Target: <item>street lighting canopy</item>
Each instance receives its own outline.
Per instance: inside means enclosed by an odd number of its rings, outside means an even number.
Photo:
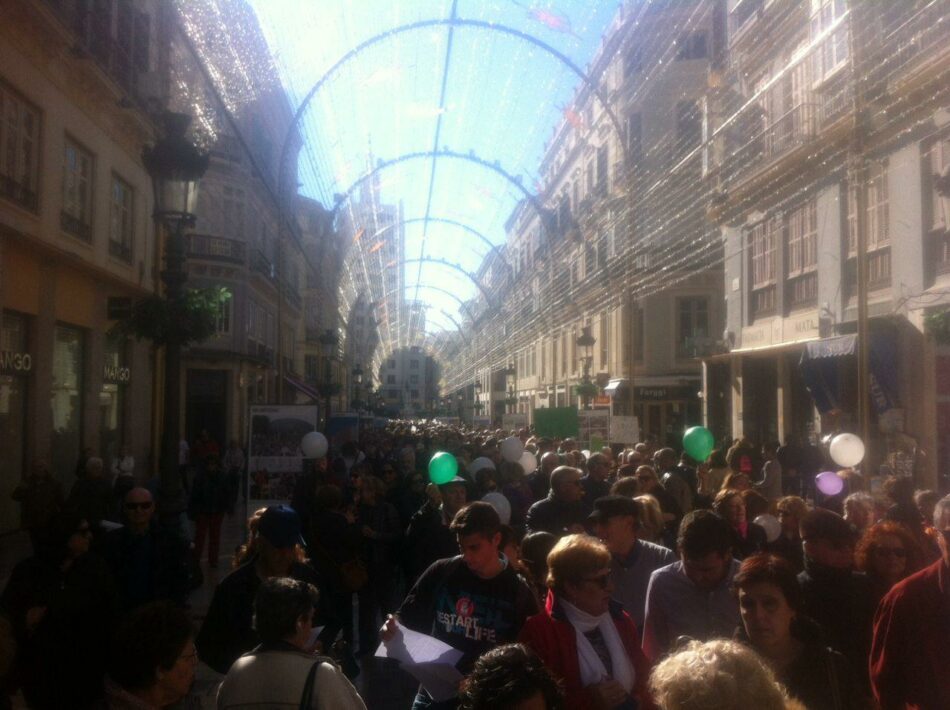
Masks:
[[[151,178],[154,192],[155,215],[167,221],[180,223],[189,226],[194,225],[197,202],[198,183],[208,168],[210,155],[201,151],[186,136],[191,119],[189,115],[167,111],[161,116],[165,134],[152,146],[147,146],[143,151],[142,160]]]
[[[360,364],[357,364],[352,371],[353,379],[354,377],[354,382],[358,385],[362,383],[363,371]]]
[[[328,358],[332,357],[335,349],[339,341],[337,333],[332,329],[327,329],[323,334],[318,337],[318,341],[322,347],[324,356]]]

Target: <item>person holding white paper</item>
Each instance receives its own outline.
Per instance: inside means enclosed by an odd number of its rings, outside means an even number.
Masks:
[[[515,641],[525,620],[538,610],[534,595],[499,552],[501,522],[495,509],[486,502],[475,502],[459,511],[453,519],[450,527],[457,538],[462,555],[436,561],[420,577],[403,602],[395,617],[389,617],[381,632],[384,644],[396,637],[400,625],[435,638],[462,652],[456,668],[463,674],[469,672],[479,656],[498,645]],[[413,706],[414,710],[453,710],[458,707],[458,698],[436,702],[424,688],[420,688]]]

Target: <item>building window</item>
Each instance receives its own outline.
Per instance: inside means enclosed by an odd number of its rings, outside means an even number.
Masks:
[[[709,336],[709,328],[708,299],[704,297],[689,297],[678,299],[677,316],[677,331],[678,335],[677,346],[677,356],[682,357],[695,357],[702,354],[703,341]]]
[[[634,161],[640,161],[642,158],[642,121],[641,114],[637,112],[628,115],[626,125],[626,141],[630,159]]]
[[[695,32],[681,37],[677,44],[676,60],[693,60],[707,58],[707,36],[705,32]]]
[[[642,53],[639,44],[628,49],[624,56],[623,63],[623,73],[625,78],[633,75],[642,71]]]
[[[4,310],[0,330],[0,450],[3,454],[0,458],[0,481],[8,482],[10,489],[27,474],[24,466],[26,433],[29,423],[27,412],[28,391],[32,361],[28,348],[28,317]],[[14,530],[19,518],[18,507],[8,495],[0,497],[0,534]]]
[[[609,185],[609,150],[606,144],[598,148],[597,152],[596,165],[597,172],[596,193],[599,196],[606,196]]]
[[[395,375],[387,375],[387,385],[392,385],[396,384],[396,379]]]
[[[125,393],[128,377],[125,342],[119,339],[107,338],[104,345],[103,358],[103,383],[99,398],[99,426],[100,448],[106,466],[111,466],[113,460],[121,455],[121,449],[124,442],[125,426],[124,405]]]
[[[645,321],[643,308],[638,307],[635,310],[633,318],[633,336],[634,340],[633,344],[634,358],[635,362],[642,362],[644,359]]]
[[[319,365],[319,358],[315,355],[304,355],[304,370],[305,378],[308,382],[315,383],[318,381]]]
[[[418,400],[419,398],[419,391],[415,389],[411,389],[413,390],[410,390],[410,399],[413,400]]]
[[[419,361],[415,359],[411,359],[409,365],[409,369],[414,370],[418,370],[419,368]]]
[[[950,135],[937,140],[933,145],[930,152],[930,168],[932,191],[930,225],[935,238],[937,271],[950,271],[950,190],[937,190],[937,180],[942,179],[945,183],[950,177]]]
[[[811,29],[810,33],[812,42],[820,42],[813,54],[814,81],[818,84],[822,83],[849,60],[849,40],[848,23],[844,18],[848,11],[846,0],[811,0]]]
[[[409,380],[410,384],[418,384],[419,380],[419,379],[418,375],[410,375]]]
[[[601,315],[599,323],[599,330],[598,339],[600,347],[599,368],[604,371],[607,367],[608,363],[609,348],[608,327],[609,322],[608,315],[605,311]]]
[[[233,303],[233,294],[219,304],[215,327],[215,333],[219,336],[231,334],[232,311]]]
[[[0,196],[34,212],[38,209],[37,185],[38,181],[38,162],[40,119],[39,112],[25,102],[7,86],[0,81]]]
[[[63,172],[63,204],[61,214],[61,226],[64,231],[88,242],[92,242],[93,167],[93,155],[67,137],[65,141]]]
[[[558,207],[557,222],[557,231],[560,236],[565,235],[570,228],[572,221],[570,200],[566,194],[561,196]]]
[[[72,471],[81,449],[83,401],[84,337],[83,330],[58,324],[54,329],[54,338],[52,358],[52,380],[50,405],[52,416],[52,434],[50,450],[51,466],[54,472]]]
[[[113,174],[110,207],[109,251],[111,255],[128,263],[132,262],[133,232],[133,191],[129,184],[117,176]]]
[[[224,232],[223,236],[235,239],[244,239],[244,216],[245,194],[242,189],[228,186],[224,186],[222,192],[222,212]]]
[[[873,162],[868,165],[867,176],[866,199],[867,204],[866,217],[868,263],[868,288],[882,288],[890,285],[891,273],[889,224],[889,201],[886,164],[879,162]],[[856,190],[849,184],[847,197],[848,219],[848,259],[846,279],[850,295],[856,294],[857,282],[856,260],[857,254],[857,224],[856,213],[857,197]]]
[[[791,308],[814,306],[817,298],[817,205],[815,200],[810,200],[788,214],[787,275],[786,285],[789,304]]]
[[[696,101],[681,101],[676,103],[676,144],[675,149],[678,151],[694,147],[700,143],[702,135],[702,116]]]
[[[752,287],[751,296],[751,311],[753,319],[774,313],[776,306],[776,248],[781,228],[781,221],[778,217],[762,221],[753,227],[749,233],[751,260]]]

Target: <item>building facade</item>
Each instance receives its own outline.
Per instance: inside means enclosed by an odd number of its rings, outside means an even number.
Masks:
[[[152,187],[141,158],[142,147],[156,137],[150,110],[162,99],[151,80],[158,65],[157,37],[164,21],[160,3],[98,3],[86,14],[75,3],[10,1],[0,8],[0,332],[0,533],[17,527],[18,513],[9,495],[34,460],[46,460],[53,474],[69,490],[80,454],[87,447],[110,463],[122,447],[128,447],[142,473],[149,465],[152,412],[152,358],[148,344],[110,337],[109,331],[124,304],[156,290],[159,256],[152,219]]]

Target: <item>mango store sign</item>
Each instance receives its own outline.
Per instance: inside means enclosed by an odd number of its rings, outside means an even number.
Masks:
[[[0,371],[16,373],[22,373],[29,372],[32,367],[32,359],[30,354],[12,351],[0,351]]]
[[[103,366],[103,378],[105,382],[116,384],[127,384],[131,378],[130,368],[126,367],[116,366],[107,364]]]

